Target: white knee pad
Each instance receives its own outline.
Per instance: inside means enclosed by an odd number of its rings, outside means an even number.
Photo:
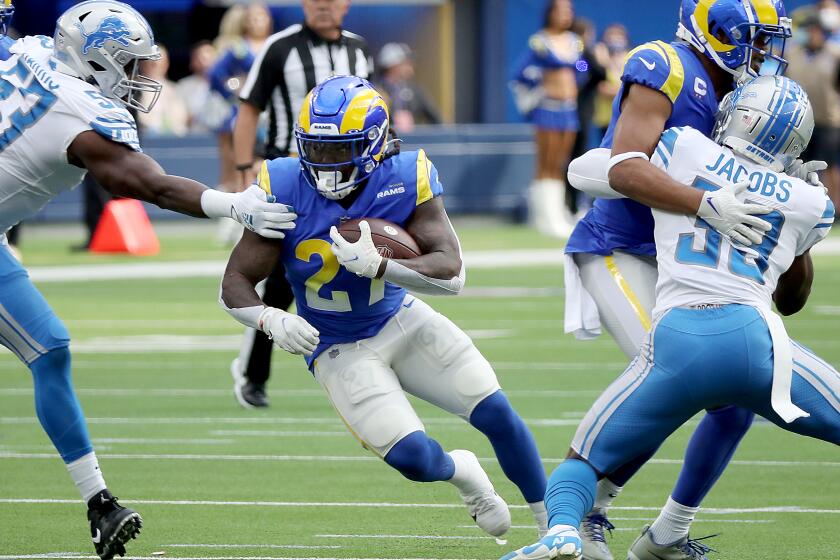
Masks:
[[[327,391],[332,402],[343,422],[364,447],[383,457],[397,442],[410,433],[425,429],[407,399],[394,372],[377,358],[362,351],[352,352],[353,356],[334,370],[320,362],[315,373],[318,380]]]

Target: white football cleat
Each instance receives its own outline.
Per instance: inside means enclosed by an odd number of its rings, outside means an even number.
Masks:
[[[500,537],[510,529],[511,523],[511,517],[509,509],[506,503],[495,491],[493,485],[474,454],[466,450],[454,450],[449,453],[456,465],[456,475],[460,482],[458,486],[461,497],[477,525],[491,536]]]
[[[582,552],[582,542],[580,536],[575,528],[567,526],[556,526],[549,529],[548,534],[536,543],[523,547],[500,558],[500,560],[577,560],[581,558]]]

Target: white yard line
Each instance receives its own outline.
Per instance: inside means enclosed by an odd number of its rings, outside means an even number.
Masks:
[[[85,282],[98,280],[203,277],[220,278],[227,263],[221,260],[211,261],[183,261],[140,263],[99,264],[60,266],[38,266],[29,268],[30,277],[37,283],[54,282]],[[467,268],[482,269],[516,268],[526,266],[563,266],[564,254],[562,249],[509,249],[486,251],[468,251],[464,253],[464,260]],[[840,238],[830,238],[817,245],[811,252],[817,255],[840,255]]]
[[[376,535],[372,534],[361,534],[357,535],[353,534],[317,534],[315,538],[340,539],[409,539],[432,540],[486,540],[493,537],[479,536],[454,536],[432,535],[410,535],[388,534],[380,534]]]
[[[464,504],[399,503],[387,502],[301,502],[279,501],[227,501],[205,500],[150,500],[123,498],[121,502],[140,505],[210,506],[274,507],[281,508],[323,508],[327,507],[342,508],[446,509],[462,509]],[[701,515],[736,515],[769,513],[824,514],[840,514],[840,509],[820,509],[791,505],[789,506],[772,506],[753,508],[701,508]],[[19,498],[0,498],[0,504],[64,504],[77,506],[81,503],[79,499]],[[659,512],[662,506],[612,506],[610,510],[632,512]],[[528,505],[508,505],[512,509],[528,510]]]
[[[199,556],[179,557],[170,557],[174,560],[439,560],[430,558],[407,558],[403,559],[387,558],[367,558],[307,557],[291,557],[285,556],[281,557],[271,556]],[[47,559],[70,560],[99,560],[98,556],[67,553],[51,553],[46,554],[0,555],[0,560],[26,560]],[[166,560],[167,556],[131,556],[130,560]],[[476,560],[474,559],[438,559],[441,560]]]
[[[152,460],[161,461],[165,460],[186,461],[256,461],[279,462],[372,462],[380,460],[372,455],[345,456],[341,455],[281,455],[259,454],[182,454],[120,453],[103,453],[98,455],[100,459],[119,460]],[[729,465],[736,466],[757,466],[798,468],[807,467],[824,468],[829,467],[836,468],[840,467],[840,462],[824,461],[789,461],[767,460],[733,460]],[[52,453],[24,453],[1,451],[0,459],[49,460],[56,460],[56,455]],[[674,459],[652,459],[649,464],[672,465],[682,465],[682,460]],[[547,464],[556,464],[562,462],[563,458],[543,458],[543,462]],[[478,459],[484,463],[496,463],[497,459],[490,457],[483,457]]]
[[[174,544],[167,544],[155,545],[164,548],[203,548],[218,549],[241,548],[256,548],[279,549],[311,549],[315,550],[322,549],[329,549],[333,550],[343,548],[339,545],[296,545],[290,544],[286,545],[268,544],[204,544],[198,543],[194,544],[186,543],[178,543]]]

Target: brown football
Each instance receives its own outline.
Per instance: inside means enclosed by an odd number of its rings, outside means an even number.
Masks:
[[[398,259],[410,259],[422,255],[421,251],[415,240],[400,226],[386,220],[375,218],[363,218],[344,222],[338,227],[338,231],[347,241],[354,242],[358,240],[360,236],[359,221],[367,221],[371,230],[371,236],[375,246],[382,257]]]

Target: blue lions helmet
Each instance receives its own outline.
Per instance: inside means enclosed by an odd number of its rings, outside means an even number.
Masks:
[[[306,179],[319,193],[331,200],[339,200],[348,195],[378,167],[385,157],[390,114],[383,98],[368,81],[357,77],[345,76],[335,76],[326,80],[314,88],[303,101],[295,132],[301,165]]]
[[[14,7],[12,4],[12,0],[0,0],[0,35],[6,35],[14,13]]]
[[[791,21],[787,16],[782,0],[682,0],[677,37],[689,43],[709,58],[720,68],[734,75],[740,83],[758,75],[763,66],[776,74],[783,74],[788,62],[783,57],[786,40],[792,36]]]

